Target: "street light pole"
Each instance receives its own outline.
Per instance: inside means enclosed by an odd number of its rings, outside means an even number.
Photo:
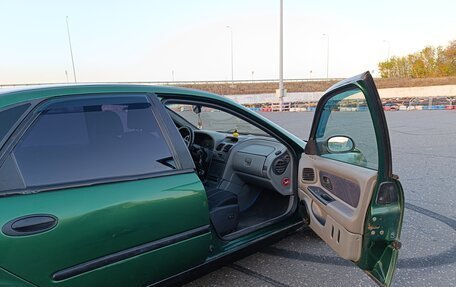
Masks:
[[[328,80],[329,76],[329,45],[330,39],[329,34],[324,34],[322,35],[327,37],[327,53],[326,57],[327,55],[326,64],[326,77]]]
[[[68,16],[66,16],[66,21],[67,29],[69,44],[70,51],[72,63],[73,73],[74,78],[74,82],[77,83],[76,72],[75,67],[73,54],[71,41],[69,25],[68,20]]]
[[[283,0],[280,0],[280,24],[279,51],[279,111],[282,111],[283,109],[284,87],[283,78]]]
[[[234,71],[233,54],[233,30],[232,26],[227,25],[226,28],[230,29],[230,33],[231,53],[231,76],[232,84],[234,84]]]

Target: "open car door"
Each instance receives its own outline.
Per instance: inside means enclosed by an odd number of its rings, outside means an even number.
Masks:
[[[338,83],[329,89],[319,101],[313,123],[309,140],[299,164],[299,196],[301,200],[304,219],[311,229],[342,257],[352,261],[365,271],[381,286],[390,286],[395,269],[400,245],[399,240],[403,216],[404,202],[403,190],[397,176],[392,174],[392,162],[389,136],[385,117],[380,99],[372,77],[368,71],[362,74]]]

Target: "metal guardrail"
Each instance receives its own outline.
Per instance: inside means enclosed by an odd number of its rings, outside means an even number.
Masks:
[[[261,80],[221,80],[199,81],[135,81],[113,82],[79,82],[75,84],[79,84],[132,84],[155,85],[167,85],[171,86],[190,85],[196,85],[219,84],[235,84],[258,83],[277,83],[280,81],[277,79],[265,79]],[[18,87],[25,86],[57,85],[74,84],[75,83],[57,82],[50,82],[46,83],[20,83],[0,84],[0,88]],[[343,78],[312,78],[310,79],[284,79],[284,82],[318,82],[339,81]]]

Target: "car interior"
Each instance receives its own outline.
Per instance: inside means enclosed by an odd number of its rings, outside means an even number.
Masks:
[[[223,111],[216,107],[174,102],[165,102],[168,111],[188,147],[198,174],[206,189],[211,222],[218,235],[226,239],[234,238],[270,224],[278,220],[292,209],[294,201],[294,194],[292,190],[291,178],[293,166],[290,154],[286,147],[276,139],[253,125],[228,112]]]

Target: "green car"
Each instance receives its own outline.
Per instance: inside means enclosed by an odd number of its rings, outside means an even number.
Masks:
[[[1,92],[0,100],[0,286],[159,286],[179,284],[235,258],[254,248],[308,226],[341,257],[354,262],[380,285],[390,286],[396,266],[404,204],[403,191],[397,176],[393,175],[390,142],[382,104],[371,75],[367,72],[336,84],[328,90],[318,104],[308,141],[303,141],[260,115],[224,97],[196,90],[140,85],[72,85],[33,88]],[[354,104],[366,108],[345,110],[339,108]]]

